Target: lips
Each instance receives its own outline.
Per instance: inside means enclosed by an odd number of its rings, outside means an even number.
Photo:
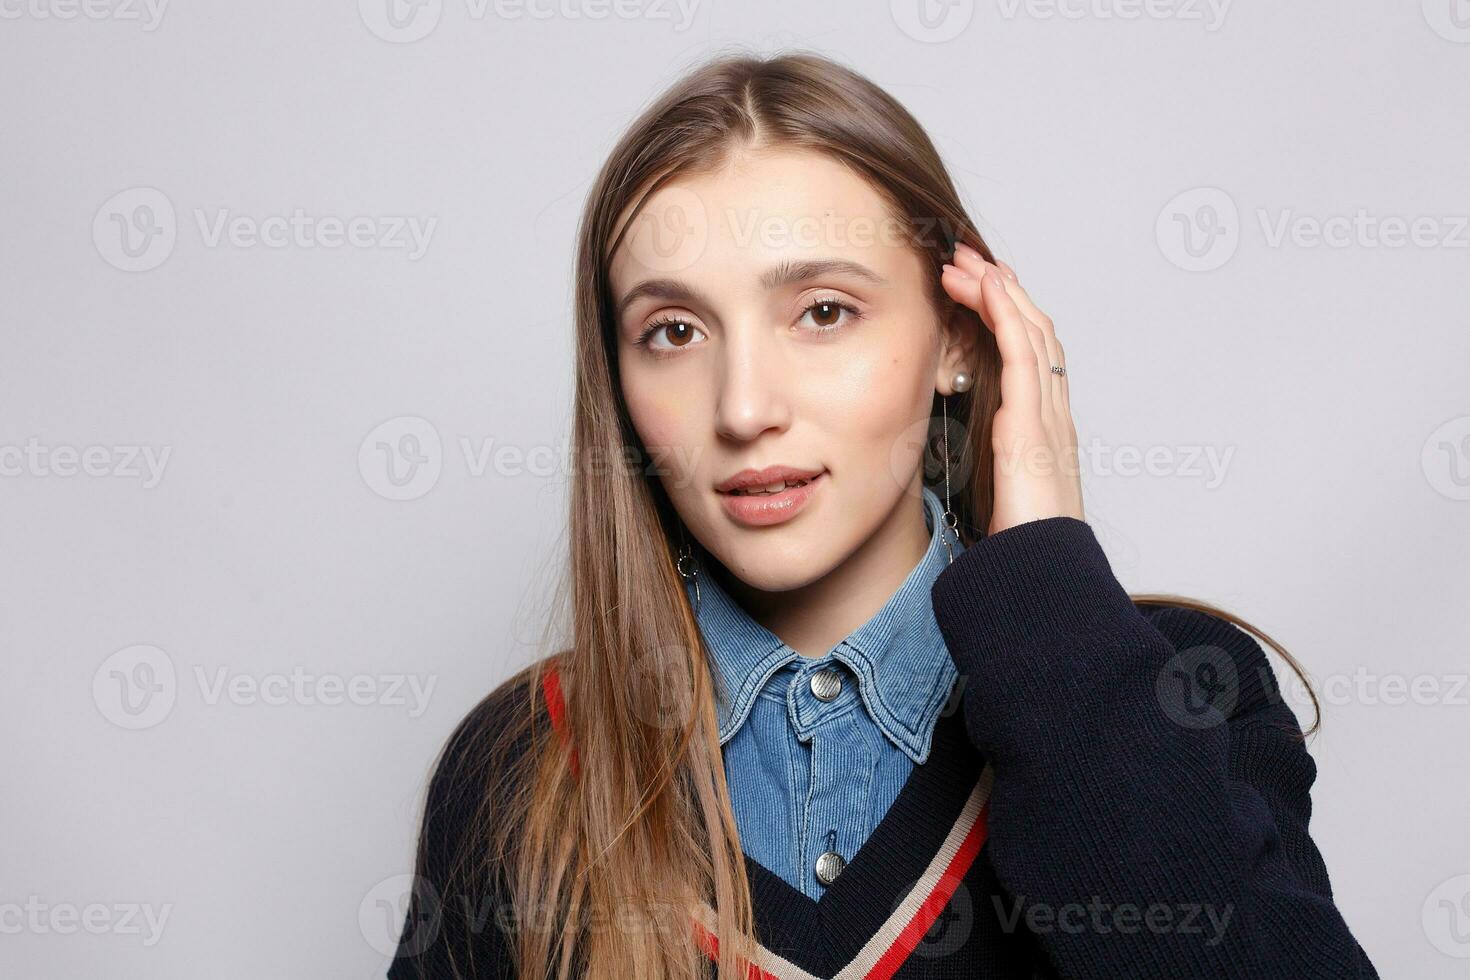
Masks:
[[[783,490],[806,485],[825,471],[819,468],[806,468],[779,464],[759,469],[750,468],[741,471],[717,485],[715,489],[719,492],[737,496],[754,496],[779,494]]]
[[[828,478],[825,470],[801,470],[788,467],[774,467],[761,470],[747,470],[720,484],[718,496],[724,511],[732,521],[750,528],[762,528],[784,523],[804,510],[815,494],[820,494]]]
[[[750,487],[734,489],[728,492],[734,496],[767,496],[776,494],[788,488],[804,486],[810,481],[802,479],[778,481],[764,487]]]

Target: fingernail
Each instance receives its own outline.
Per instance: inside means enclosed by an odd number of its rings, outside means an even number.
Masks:
[[[993,272],[991,272],[987,276],[993,286],[1000,289],[1004,289],[1004,284],[1000,277]]]
[[[975,257],[979,257],[979,253],[969,245],[963,242],[956,242],[955,248],[956,253],[963,253]]]
[[[1014,271],[1007,265],[998,261],[997,260],[996,265],[1007,279],[1018,282],[1018,279]]]
[[[959,267],[946,263],[942,266],[944,270],[954,273],[959,277],[963,279],[970,279],[974,278]]]

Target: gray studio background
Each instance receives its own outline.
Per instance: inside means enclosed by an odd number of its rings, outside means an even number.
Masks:
[[[5,803],[0,804],[0,977],[379,977],[388,961],[428,763],[465,710],[540,647],[565,544],[572,234],[589,181],[622,126],[681,70],[721,47],[809,48],[846,60],[897,95],[932,133],[990,240],[1056,321],[1068,351],[1089,518],[1127,588],[1201,596],[1261,624],[1307,664],[1325,699],[1311,830],[1325,855],[1342,911],[1385,977],[1452,978],[1470,969],[1467,594],[1470,589],[1470,333],[1470,5],[1463,0],[1370,4],[1109,0],[816,3],[628,1],[333,3],[0,0],[0,630]]]

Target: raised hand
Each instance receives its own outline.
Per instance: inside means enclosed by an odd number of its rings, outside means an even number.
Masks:
[[[1001,404],[992,424],[992,444],[995,455],[995,499],[989,530],[993,534],[1025,522],[1062,515],[1084,520],[1075,426],[1071,415],[1064,352],[1049,318],[1035,306],[1008,265],[987,263],[976,250],[960,242],[955,249],[955,265],[946,264],[941,279],[950,297],[976,311],[995,336],[1002,359]]]

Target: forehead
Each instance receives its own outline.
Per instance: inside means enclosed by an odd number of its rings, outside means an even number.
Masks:
[[[830,156],[812,151],[781,149],[742,152],[715,173],[677,176],[661,186],[635,215],[610,263],[609,274],[615,297],[641,279],[657,276],[696,280],[716,275],[727,278],[738,269],[764,270],[773,261],[794,255],[850,258],[894,274],[910,254],[900,223],[880,194],[864,179]],[[754,275],[742,278],[741,285],[753,284]],[[627,222],[632,205],[619,219]]]

